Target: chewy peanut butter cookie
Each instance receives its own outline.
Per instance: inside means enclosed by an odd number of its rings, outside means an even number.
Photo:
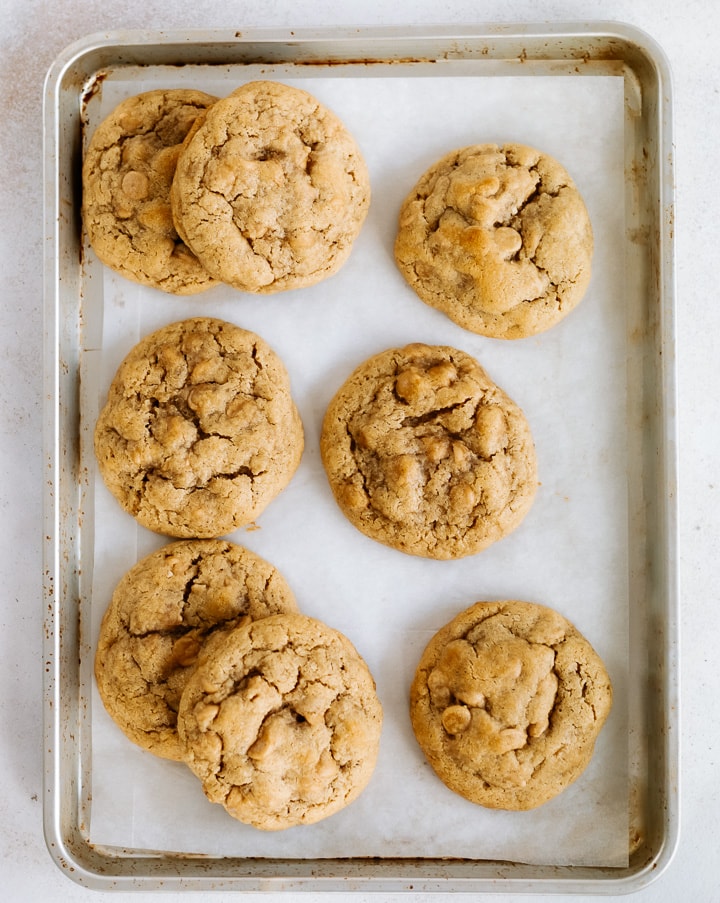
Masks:
[[[170,324],[143,338],[128,354],[115,375],[95,429],[95,453],[104,482],[123,507],[148,529],[168,536],[209,538],[222,536],[254,520],[288,484],[299,463],[304,444],[302,424],[290,393],[289,377],[280,359],[258,335],[215,318],[195,318]]]
[[[132,280],[173,294],[186,295],[203,291],[217,284],[178,235],[173,222],[170,201],[170,190],[181,145],[199,115],[215,102],[216,98],[194,89],[152,90],[121,102],[93,133],[83,163],[83,222],[90,244],[102,263]]]
[[[537,488],[536,457],[530,429],[522,411],[488,376],[472,356],[451,347],[414,344],[380,353],[360,365],[332,399],[324,419],[321,438],[322,459],[335,499],[349,520],[364,534],[404,552],[429,558],[450,559],[474,554],[517,528],[531,506]]]
[[[587,208],[571,177],[555,159],[532,148],[516,144],[497,145],[487,144],[462,148],[443,157],[422,176],[401,207],[394,257],[405,279],[422,300],[468,330],[491,337],[511,339],[537,334],[556,324],[578,304],[590,283],[593,235]]]
[[[180,155],[171,194],[173,214],[178,231],[212,275],[239,290],[266,294],[311,285],[336,272],[348,257],[368,211],[370,199],[369,176],[359,148],[341,121],[306,91],[276,82],[258,81],[245,84],[215,104],[185,143]]]
[[[369,782],[377,760],[383,713],[368,667],[347,638],[321,622],[300,614],[275,615],[230,631],[196,669],[186,684],[178,715],[178,730],[185,747],[187,764],[201,780],[205,794],[213,802],[222,804],[232,817],[263,830],[273,831],[316,822],[333,814],[355,800]]]
[[[96,682],[103,704],[114,721],[133,742],[163,758],[182,760],[183,754],[176,728],[177,713],[183,688],[199,657],[210,654],[222,633],[248,621],[297,609],[294,596],[281,574],[270,564],[244,547],[220,540],[187,540],[173,543],[145,557],[121,578],[102,620],[94,663]]]
[[[612,706],[612,689],[604,664],[584,637],[563,617],[551,609],[526,601],[478,602],[458,615],[435,635],[422,654],[410,691],[410,718],[418,742],[438,777],[453,791],[475,803],[492,808],[524,811],[538,806],[558,795],[584,771],[592,756],[596,740]]]

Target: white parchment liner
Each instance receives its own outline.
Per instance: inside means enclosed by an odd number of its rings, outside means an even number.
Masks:
[[[371,171],[372,208],[350,259],[340,273],[313,288],[258,298],[223,287],[192,298],[177,298],[137,286],[102,268],[84,303],[86,328],[82,405],[86,438],[118,364],[139,337],[166,323],[196,315],[219,316],[262,335],[285,361],[306,432],[306,451],[294,480],[250,528],[230,536],[276,565],[294,589],[301,609],[347,634],[374,673],[385,716],[380,756],[373,779],[361,798],[339,814],[316,825],[267,834],[241,824],[205,799],[199,783],[185,766],[156,758],[132,745],[110,721],[92,685],[90,842],[136,849],[250,857],[449,856],[548,864],[624,866],[628,858],[628,636],[626,336],[624,262],[623,81],[611,76],[468,77],[460,63],[414,78],[405,67],[370,71],[306,70],[260,67],[238,70],[144,70],[142,79],[109,77],[94,115],[95,122],[124,97],[150,88],[194,86],[223,97],[246,78],[273,78],[305,88],[338,113],[359,142]],[[414,341],[453,345],[473,355],[526,412],[536,441],[541,486],[533,509],[517,532],[475,557],[455,562],[430,562],[385,548],[357,532],[335,507],[319,460],[318,435],[326,404],[350,371],[372,353]],[[424,645],[438,628],[477,599],[523,598],[555,607],[581,630],[604,659],[614,684],[614,706],[587,771],[571,788],[539,809],[525,813],[491,812],[448,791],[427,765],[412,734],[407,711],[408,686]],[[425,168],[449,150],[472,143],[507,141],[531,144],[558,158],[572,174],[588,205],[595,232],[594,272],[589,292],[577,310],[545,335],[512,342],[488,339],[466,332],[418,300],[395,268],[392,250],[399,204]],[[118,579],[143,555],[169,541],[136,526],[95,477],[91,642],[93,650],[100,619]],[[91,662],[83,663],[89,686]],[[95,466],[86,446],[86,465]]]

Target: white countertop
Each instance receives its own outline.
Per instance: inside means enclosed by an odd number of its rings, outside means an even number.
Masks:
[[[670,6],[651,0],[615,0],[568,2],[443,0],[268,0],[264,3],[177,0],[173,5],[150,0],[46,2],[42,0],[6,0],[0,11],[0,67],[2,74],[0,153],[4,175],[0,183],[2,305],[0,351],[2,487],[0,501],[6,538],[0,553],[0,687],[0,765],[4,786],[0,801],[0,870],[3,899],[69,901],[117,898],[117,894],[90,891],[77,885],[53,863],[43,840],[42,657],[43,588],[42,584],[43,396],[41,359],[43,330],[42,87],[47,68],[65,47],[87,34],[126,28],[158,29],[399,25],[435,25],[616,20],[643,28],[665,50],[673,73],[676,198],[677,352],[679,387],[678,427],[680,460],[681,702],[682,750],[680,843],[673,861],[657,880],[633,896],[642,901],[720,900],[716,877],[720,815],[720,695],[716,690],[720,626],[717,494],[720,489],[720,362],[714,347],[720,323],[714,250],[720,245],[719,185],[715,146],[720,142],[720,75],[714,38],[720,31],[720,7],[712,0],[690,0]],[[449,895],[325,894],[327,902],[368,900],[449,899]],[[288,901],[293,893],[258,895],[258,899]],[[134,900],[159,899],[155,893],[135,893]],[[215,893],[208,899],[236,899],[243,895]],[[508,900],[533,900],[538,896],[505,895]]]

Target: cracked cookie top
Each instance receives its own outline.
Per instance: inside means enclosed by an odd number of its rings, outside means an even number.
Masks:
[[[537,489],[536,456],[530,429],[522,411],[490,378],[471,355],[445,346],[414,344],[380,353],[360,365],[335,395],[325,415],[321,437],[321,457],[336,501],[349,520],[367,536],[404,552],[429,558],[450,559],[474,554],[516,529],[529,510]]]
[[[178,730],[186,750],[186,762],[202,782],[207,797],[242,822],[270,831],[316,822],[335,813],[357,798],[370,780],[377,758],[383,715],[373,679],[363,659],[344,635],[313,618],[299,614],[270,616],[230,631],[187,681],[178,716]]]
[[[219,280],[247,292],[269,293],[311,285],[336,272],[346,260],[366,216],[370,201],[370,183],[366,165],[356,142],[339,119],[306,91],[276,82],[256,81],[244,84],[212,107],[182,147],[170,198],[177,229],[209,271]]]
[[[466,147],[449,153],[426,171],[402,204],[395,245],[395,259],[405,279],[423,301],[441,311],[465,329],[490,337],[512,339],[537,334],[559,322],[579,303],[590,283],[593,235],[587,208],[571,177],[555,159],[534,149],[518,144],[495,145],[486,144]]]
[[[290,393],[289,377],[279,357],[258,335],[215,318],[192,318],[167,325],[142,339],[129,353],[116,373],[96,425],[94,441],[98,467],[107,486],[123,507],[148,529],[168,536],[209,538],[222,536],[254,520],[290,481],[300,461],[304,443],[302,423]]]
[[[99,694],[109,715],[135,744],[163,758],[182,760],[183,754],[176,727],[180,699],[187,679],[201,657],[210,654],[223,633],[241,624],[267,616],[297,610],[294,595],[282,576],[273,566],[246,548],[221,540],[186,540],[172,543],[142,559],[120,579],[102,621],[93,665]]]
[[[84,158],[82,171],[83,199],[82,207],[83,223],[90,243],[101,262],[132,280],[173,294],[188,295],[206,290],[217,284],[179,236],[174,225],[170,202],[170,191],[181,146],[199,114],[203,112],[218,99],[195,89],[152,90],[129,98],[119,104],[93,133]]]
[[[523,810],[534,808],[553,798],[578,778],[590,760],[599,733],[612,707],[612,687],[604,665],[587,640],[559,613],[538,604],[516,601],[479,602],[462,612],[433,637],[420,659],[410,691],[410,716],[417,741],[437,775],[450,789],[477,804],[492,808]]]

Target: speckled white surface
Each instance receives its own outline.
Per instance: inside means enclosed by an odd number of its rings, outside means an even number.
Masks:
[[[6,0],[0,9],[0,71],[2,75],[0,149],[4,177],[0,182],[0,277],[4,291],[0,314],[0,452],[3,478],[0,500],[5,538],[0,555],[0,686],[0,769],[3,791],[0,795],[0,870],[3,899],[68,901],[118,898],[79,888],[57,868],[45,848],[42,827],[42,492],[44,479],[41,450],[42,412],[42,85],[48,66],[65,46],[88,33],[125,28],[297,26],[592,20],[613,19],[643,27],[664,48],[673,70],[675,109],[676,238],[680,464],[680,570],[682,594],[682,816],[680,845],[673,863],[656,882],[633,898],[644,901],[717,900],[717,839],[720,834],[720,709],[717,691],[720,564],[717,556],[720,437],[720,361],[715,350],[720,313],[717,303],[714,250],[720,242],[719,187],[713,149],[720,138],[720,77],[713,37],[720,28],[720,7],[712,0],[689,0],[673,5],[644,0],[540,2],[520,0],[513,4],[468,0],[270,0],[261,3],[176,0],[173,5],[149,1]],[[322,898],[329,902],[409,898],[334,894]],[[158,900],[153,894],[134,894],[135,901]],[[264,895],[265,901],[292,899],[287,895]]]

